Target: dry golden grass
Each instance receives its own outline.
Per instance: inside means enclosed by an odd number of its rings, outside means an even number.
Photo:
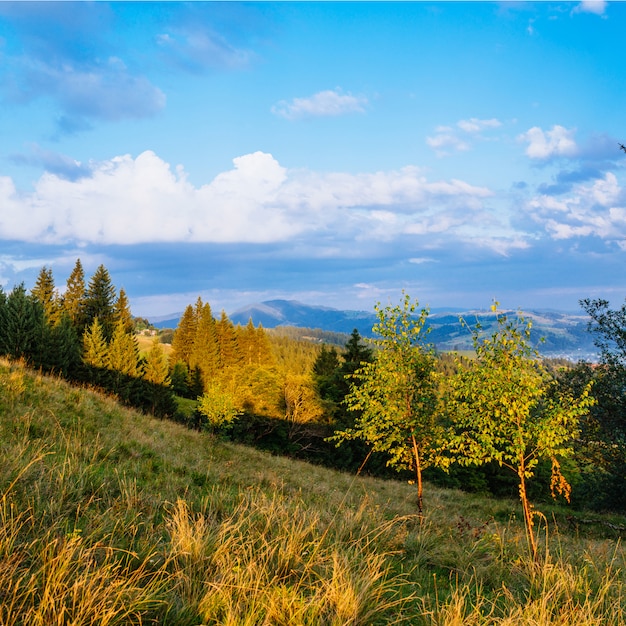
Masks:
[[[38,376],[18,365],[0,362],[0,625],[122,624],[339,626],[344,624],[487,625],[580,626],[601,624],[623,626],[626,607],[624,559],[619,541],[599,536],[587,540],[552,526],[542,535],[544,560],[539,566],[529,560],[516,502],[486,498],[427,486],[423,521],[415,515],[415,487],[398,482],[358,478],[238,446],[121,408],[110,398]]]

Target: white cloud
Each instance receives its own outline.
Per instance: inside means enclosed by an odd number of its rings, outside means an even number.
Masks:
[[[484,139],[480,132],[500,127],[502,124],[497,118],[485,119],[471,118],[466,120],[459,120],[456,124],[456,129],[452,127],[443,125],[435,128],[435,135],[426,137],[426,143],[435,150],[436,154],[440,157],[449,155],[448,150],[458,151],[456,152],[468,151],[471,147],[467,140],[466,136],[469,135],[474,139]]]
[[[351,113],[364,113],[368,100],[363,96],[354,96],[350,94],[344,94],[338,89],[321,91],[309,97],[299,98],[294,98],[291,102],[281,101],[271,109],[272,113],[291,120],[306,117],[335,116]]]
[[[578,4],[573,10],[574,13],[584,12],[591,13],[598,15],[604,15],[606,9],[608,4],[607,0],[584,0]]]
[[[443,156],[447,154],[445,149],[450,149],[458,151],[466,151],[470,149],[470,147],[468,143],[461,139],[455,134],[451,132],[440,132],[436,135],[427,137],[426,141],[429,146],[435,150],[439,156]]]
[[[526,150],[527,157],[534,159],[546,160],[553,157],[563,156],[567,157],[574,156],[578,153],[578,148],[573,138],[576,129],[568,129],[559,125],[554,125],[551,130],[545,131],[538,127],[533,127],[525,133],[519,135],[518,139],[529,144]]]
[[[495,118],[482,120],[477,118],[471,118],[468,120],[461,120],[456,124],[460,129],[468,133],[476,133],[486,129],[497,128],[503,124]]]
[[[319,233],[331,240],[377,239],[386,240],[397,236],[436,233],[453,236],[456,229],[473,224],[492,191],[458,180],[429,181],[418,168],[411,166],[391,171],[359,174],[339,173],[322,174],[307,170],[286,170],[270,154],[259,152],[234,158],[232,170],[221,173],[208,184],[198,187],[189,183],[181,167],[174,169],[150,150],[134,158],[126,154],[104,162],[91,164],[92,176],[71,180],[49,173],[43,174],[31,194],[18,194],[10,177],[0,177],[0,238],[48,244],[69,243],[127,244],[156,242],[254,242],[261,243],[286,241],[305,233]]]
[[[604,178],[595,180],[592,184],[578,184],[567,197],[557,199],[544,195],[539,196],[530,201],[529,209],[534,220],[542,225],[552,238],[556,240],[587,236],[596,236],[608,242],[622,246],[626,240],[626,191],[619,186],[617,179],[613,173],[606,173]]]
[[[420,265],[421,264],[436,262],[437,262],[436,259],[425,257],[414,257],[408,259],[409,263],[416,264]]]

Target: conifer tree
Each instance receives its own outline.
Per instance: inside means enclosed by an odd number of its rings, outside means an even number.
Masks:
[[[127,333],[132,333],[134,329],[134,325],[132,315],[128,298],[124,289],[121,288],[117,299],[114,306],[114,319],[116,324],[120,322],[123,324],[124,328]]]
[[[247,324],[245,327],[237,326],[238,341],[240,348],[241,355],[244,365],[248,366],[256,364],[256,329],[251,318],[250,317]]]
[[[233,368],[238,366],[240,361],[240,352],[235,327],[222,309],[220,320],[216,321],[216,335],[218,344],[219,360],[223,368]]]
[[[220,368],[218,342],[217,344],[216,322],[213,317],[210,305],[207,303],[202,305],[201,309],[199,313],[193,351],[191,357],[191,367],[200,369],[204,386],[213,380]]]
[[[68,315],[72,323],[81,335],[86,325],[85,314],[86,296],[85,277],[83,268],[80,259],[77,259],[75,266],[66,283],[66,289],[62,299],[62,308]]]
[[[146,355],[144,365],[144,379],[158,385],[170,386],[170,378],[167,357],[159,341],[158,337],[154,336],[150,349]]]
[[[58,300],[55,288],[55,284],[52,269],[44,266],[40,271],[36,281],[35,286],[31,291],[31,296],[40,303],[43,308],[45,320],[52,325],[58,321],[59,317],[59,313]]]
[[[38,359],[42,345],[42,333],[45,322],[42,306],[35,300],[27,296],[25,287],[23,283],[13,288],[6,300],[4,321],[4,332],[2,336],[3,344],[0,348],[0,352],[13,359],[23,358],[31,362]]]
[[[83,336],[83,360],[88,364],[96,368],[103,369],[107,367],[108,349],[107,343],[101,326],[98,317],[95,317],[92,323],[86,330]]]
[[[171,385],[173,392],[177,395],[184,397],[190,397],[195,398],[200,394],[190,395],[190,389],[188,384],[189,380],[189,371],[187,365],[181,361],[177,361],[172,367],[170,375]]]
[[[5,354],[4,348],[7,342],[7,296],[1,286],[0,289],[0,355]]]
[[[120,319],[115,325],[112,338],[109,344],[107,363],[108,368],[116,372],[130,376],[136,377],[140,375],[139,351],[137,341],[134,335],[126,331],[124,320]]]
[[[48,359],[48,369],[58,373],[66,377],[71,377],[75,372],[80,362],[81,351],[79,338],[76,330],[67,314],[63,312],[58,321],[53,327],[49,327],[47,347]]]
[[[86,294],[85,305],[86,321],[87,325],[91,324],[94,318],[98,317],[106,339],[111,340],[115,323],[115,306],[116,296],[115,289],[112,283],[110,275],[104,265],[100,265],[90,280]]]
[[[192,305],[188,305],[185,310],[172,339],[172,352],[171,359],[173,363],[181,362],[189,366],[193,350],[197,327],[197,319],[196,312]]]
[[[365,363],[373,362],[373,350],[362,343],[362,339],[356,327],[352,332],[349,340],[345,345],[345,351],[342,356],[344,361],[342,368],[344,375],[351,375]]]

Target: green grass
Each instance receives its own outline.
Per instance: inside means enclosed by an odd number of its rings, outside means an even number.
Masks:
[[[619,538],[623,518],[580,515],[585,522],[577,532],[574,512],[551,506],[549,529],[542,529],[542,563],[529,561],[517,503],[425,486],[425,518],[415,516],[415,487],[399,482],[360,478],[266,454],[122,408],[113,399],[31,373],[20,366],[0,362],[0,625],[103,624],[339,625],[350,624],[483,625],[626,625],[625,565]]]

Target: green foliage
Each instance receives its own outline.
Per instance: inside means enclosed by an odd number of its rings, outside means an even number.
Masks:
[[[221,389],[216,385],[211,385],[206,389],[204,394],[199,398],[197,409],[200,414],[205,418],[207,427],[213,432],[227,428],[240,414],[231,395]]]
[[[595,337],[595,342],[601,353],[603,362],[607,364],[626,366],[626,302],[617,310],[609,309],[609,302],[603,299],[584,299],[579,302],[590,317],[589,330]]]
[[[429,312],[423,308],[416,318],[418,302],[413,302],[407,293],[400,305],[382,308],[378,303],[376,307],[378,322],[373,328],[378,337],[375,341],[378,348],[373,362],[365,364],[354,373],[352,386],[345,400],[349,409],[359,412],[354,427],[337,432],[334,439],[340,443],[345,440],[358,439],[366,441],[373,451],[386,453],[389,457],[388,464],[399,470],[409,469],[416,473],[418,492],[418,508],[422,512],[422,470],[429,465],[438,462],[438,444],[439,428],[436,418],[437,390],[434,374],[434,359],[431,349],[424,343],[424,327]]]
[[[124,289],[122,288],[119,293],[114,305],[114,318],[115,324],[122,324],[126,333],[133,333],[135,330],[135,323],[133,319],[128,298]]]
[[[86,296],[85,277],[83,268],[80,259],[77,259],[75,266],[66,283],[66,289],[62,299],[62,308],[80,334],[83,332],[86,324]]]
[[[581,304],[590,317],[589,330],[595,337],[595,342],[601,353],[601,365],[586,374],[594,380],[593,393],[596,403],[585,429],[585,446],[593,454],[596,461],[595,471],[589,476],[588,487],[589,497],[600,506],[626,511],[626,302],[618,309],[610,309],[608,301],[585,299]]]
[[[107,367],[111,370],[127,375],[137,377],[141,375],[141,371],[139,359],[139,351],[137,341],[133,333],[127,331],[126,322],[122,317],[116,323],[114,327],[113,335],[108,347],[107,358]]]
[[[540,459],[548,459],[552,464],[551,488],[553,495],[559,493],[569,499],[570,486],[561,472],[559,459],[571,456],[581,417],[585,416],[592,403],[588,388],[583,389],[579,396],[553,393],[555,382],[539,359],[537,353],[530,345],[530,324],[509,322],[502,314],[498,319],[498,328],[491,337],[482,338],[480,326],[473,332],[476,358],[466,361],[457,374],[449,378],[446,404],[453,426],[449,446],[455,461],[463,465],[478,465],[495,462],[513,471],[517,476],[530,547],[534,558],[537,554],[537,544],[533,529],[534,512],[528,500],[526,481],[534,476]]]
[[[34,287],[31,291],[31,296],[40,303],[43,308],[45,320],[50,324],[54,324],[59,319],[59,306],[52,269],[44,266],[40,271]]]
[[[43,306],[36,300],[28,297],[24,285],[20,284],[13,289],[6,299],[3,309],[2,329],[0,331],[0,353],[16,360],[23,359],[32,363],[38,362],[41,353],[43,336],[45,325]]]
[[[91,324],[86,330],[83,336],[83,358],[86,363],[96,368],[106,368],[108,364],[108,346],[102,328],[97,317],[95,317]]]
[[[42,361],[42,366],[45,371],[54,372],[68,378],[75,376],[81,364],[81,347],[78,334],[67,313],[62,312],[57,322],[53,326],[47,325],[45,329],[45,346],[44,351],[45,357]]]
[[[101,264],[91,278],[86,292],[84,309],[85,313],[85,321],[86,325],[90,325],[97,316],[103,330],[104,335],[108,342],[112,337],[116,319],[115,311],[116,293],[108,270]]]

